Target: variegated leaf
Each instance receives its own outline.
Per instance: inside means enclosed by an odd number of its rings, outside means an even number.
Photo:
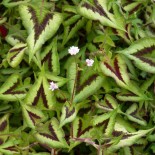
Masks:
[[[62,17],[61,14],[57,13],[52,13],[47,10],[43,8],[42,12],[40,14],[40,10],[39,7],[34,6],[30,5],[20,5],[19,10],[20,15],[23,21],[23,24],[27,30],[29,35],[27,39],[27,43],[29,48],[29,60],[31,60],[33,56],[42,46],[45,42],[53,36],[59,27],[62,21]]]
[[[114,17],[114,15],[109,12],[108,13],[107,7],[105,2],[102,2],[102,0],[94,0],[94,5],[92,4],[88,1],[82,1],[78,7],[77,8],[78,13],[83,16],[89,19],[100,21],[103,25],[112,27],[117,29],[124,30],[124,29],[121,24],[119,24]]]
[[[141,118],[138,114],[138,108],[137,104],[133,104],[127,109],[126,114],[128,115],[126,115],[128,119],[143,126],[146,126],[147,124],[147,122]]]
[[[91,129],[93,129],[93,125],[92,127],[91,122],[90,120],[88,124],[88,121],[86,125],[85,121],[87,121],[79,118],[76,118],[73,122],[73,137],[83,138],[88,136]]]
[[[99,115],[95,116],[94,115],[93,121],[93,125],[105,124],[103,123],[106,121],[108,121],[112,114],[110,111],[109,113],[105,113],[98,116]]]
[[[44,145],[46,145],[51,148],[68,148],[68,145],[64,137],[65,136],[63,131],[62,128],[59,127],[59,123],[57,119],[56,118],[52,118],[50,122],[48,122],[42,126],[38,127],[38,131],[35,135],[36,138],[39,142],[40,143]]]
[[[55,99],[53,93],[49,88],[50,87],[49,83],[46,78],[44,73],[41,72],[39,75],[38,79],[36,81],[27,94],[24,102],[25,104],[39,107],[41,109],[51,109],[55,103]]]
[[[57,48],[57,39],[55,38],[51,43],[51,44],[46,47],[44,51],[44,52],[41,53],[41,62],[42,66],[44,63],[45,68],[49,71],[52,72],[57,75],[60,73],[60,69],[59,58]]]
[[[60,127],[64,126],[66,123],[72,122],[75,118],[77,114],[77,112],[76,107],[72,106],[68,105],[70,104],[65,104],[62,108],[62,114],[60,120]]]
[[[117,108],[118,106],[118,104],[115,98],[108,94],[106,94],[105,98],[104,96],[104,101],[98,102],[96,104],[97,108],[103,109],[103,110],[107,111],[111,111]]]
[[[111,116],[108,123],[107,127],[105,131],[105,135],[107,136],[111,136],[114,129],[116,119],[117,111],[118,110],[114,110],[113,112],[112,110]]]
[[[46,118],[43,112],[39,109],[35,107],[28,105],[22,105],[22,110],[24,119],[28,127],[33,128],[33,130],[36,126],[38,124],[46,120]]]
[[[19,31],[19,33],[10,34],[6,36],[5,40],[11,45],[14,46],[19,43],[23,43],[23,44],[27,41],[25,39],[26,35],[24,30],[24,32],[22,31],[23,32]]]
[[[113,60],[112,60],[107,57],[100,64],[101,69],[104,74],[113,78],[120,87],[125,88],[125,89],[130,91],[138,96],[142,100],[149,100],[149,99],[139,87],[137,84],[130,80],[129,75],[127,71],[127,67],[125,63],[125,62],[121,56],[122,55],[116,55]]]
[[[137,12],[138,10],[142,5],[142,3],[137,1],[137,2],[128,3],[128,4],[123,7],[124,10],[130,13],[129,14],[129,15],[134,14],[136,10]]]
[[[84,71],[78,71],[77,68],[78,68],[76,63],[74,62],[72,62],[69,67],[68,69],[67,76],[69,81],[68,84],[68,90],[71,96],[74,95],[75,95],[73,101],[74,103],[79,102],[93,94],[102,87],[102,86],[104,79],[104,78],[100,76],[92,70],[87,70],[87,74],[84,69]]]
[[[8,121],[9,115],[7,114],[5,115],[4,116],[0,118],[0,146],[1,145],[7,140],[8,136],[6,135],[5,137],[3,134],[7,134],[9,131],[9,119]],[[1,133],[3,135],[2,137],[1,135]]]
[[[143,95],[137,95],[131,92],[125,92],[123,93],[123,92],[116,95],[117,99],[119,99],[121,101],[125,101],[134,102],[132,101],[137,102],[147,100],[148,100],[150,99],[146,97],[148,96],[141,94]]]
[[[128,134],[127,135],[122,138],[124,139],[122,139],[116,144],[112,145],[110,143],[108,144],[112,146],[109,147],[108,149],[110,152],[115,151],[119,149],[124,147],[133,145],[135,142],[144,136],[145,136],[154,129],[149,129],[147,130],[140,130],[136,132]]]
[[[21,89],[20,88],[22,84],[21,85],[20,79],[20,75],[18,74],[12,74],[8,79],[7,78],[5,82],[0,88],[0,99],[10,101],[18,101],[19,99],[23,99],[26,95],[26,94],[25,90]]]
[[[14,68],[18,66],[22,60],[24,55],[25,50],[27,49],[27,45],[25,44],[20,44],[22,43],[15,45],[14,47],[10,49],[7,55],[7,60],[10,66]]]
[[[127,88],[127,84],[128,86],[130,81],[129,79],[129,75],[128,74],[126,65],[124,61],[121,56],[117,55],[116,55],[113,60],[106,59],[102,62],[100,64],[101,69],[104,74],[111,77],[115,79],[116,83],[120,86],[124,88]]]
[[[153,38],[144,38],[142,39],[141,39],[137,41],[132,44],[131,45],[131,46],[121,51],[119,51],[117,52],[125,55],[125,56],[134,61],[135,65],[140,69],[147,72],[151,73],[155,73],[155,39]]]
[[[0,152],[5,154],[8,155],[18,154],[19,152],[18,148],[17,147],[18,143],[19,145],[19,141],[13,138],[10,138],[8,141],[1,145],[0,146]]]
[[[82,119],[78,117],[76,117],[76,118],[73,122],[73,124],[72,129],[71,129],[73,133],[71,134],[73,134],[73,138],[76,139],[76,138],[80,139],[87,138],[87,137],[91,138],[90,132],[93,130],[92,122],[87,120],[88,119]],[[77,145],[81,143],[81,142],[77,140],[78,141],[73,142],[71,141],[70,147],[69,149],[71,150],[73,148]],[[88,123],[85,123],[86,122]]]
[[[32,0],[3,0],[2,4],[6,7],[8,8],[17,6],[21,4],[25,4],[31,1]]]

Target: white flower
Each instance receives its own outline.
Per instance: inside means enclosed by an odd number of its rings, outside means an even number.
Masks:
[[[86,63],[88,67],[89,65],[89,67],[93,65],[94,61],[93,59],[86,59]]]
[[[72,55],[76,55],[79,51],[80,49],[77,47],[73,46],[69,48],[68,52]]]
[[[50,82],[50,88],[49,89],[53,91],[56,89],[58,89],[58,85],[56,83],[52,82]]]

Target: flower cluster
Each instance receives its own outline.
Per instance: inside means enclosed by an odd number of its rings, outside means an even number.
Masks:
[[[68,50],[69,54],[73,55],[77,55],[75,54],[79,53],[80,49],[79,48],[75,46],[71,46]],[[49,89],[53,91],[57,89],[58,89],[58,85],[56,83],[52,82],[50,82],[50,88]],[[86,59],[86,65],[89,67],[93,66],[94,60],[92,59]]]

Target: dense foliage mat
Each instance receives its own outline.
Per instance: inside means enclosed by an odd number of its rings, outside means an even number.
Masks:
[[[16,155],[20,154],[25,155],[100,155],[146,155],[155,154],[155,66],[155,2],[152,0],[2,0],[0,4],[0,114],[0,155]]]

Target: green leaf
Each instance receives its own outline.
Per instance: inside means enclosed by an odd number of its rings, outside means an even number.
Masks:
[[[137,11],[139,9],[142,4],[141,2],[131,2],[133,3],[128,3],[128,5],[124,6],[124,10],[130,13],[129,14],[129,15],[134,14],[136,10]]]
[[[16,45],[12,48],[10,49],[7,55],[7,60],[10,66],[14,68],[18,66],[22,60],[26,49],[27,49],[27,45],[25,44],[18,44]]]
[[[126,115],[128,119],[143,126],[146,126],[147,124],[147,122],[141,118],[138,114],[138,108],[137,104],[133,104],[127,109],[126,114],[128,115]]]
[[[87,1],[82,1],[78,7],[77,8],[77,12],[81,15],[89,19],[94,20],[102,22],[100,23],[106,26],[112,27],[117,29],[124,30],[124,28],[118,23],[117,22],[114,17],[114,15],[107,11],[107,8],[105,3],[104,3],[100,0],[94,0],[94,5]]]
[[[86,24],[86,19],[84,18],[80,19],[75,25],[74,27],[72,24],[72,29],[70,29],[70,27],[65,26],[65,29],[67,30],[64,30],[66,34],[66,37],[64,37],[63,42],[62,44],[65,45],[69,40],[75,36],[75,35],[79,30],[80,29]]]
[[[124,88],[127,88],[127,84],[128,86],[130,81],[129,79],[129,75],[128,74],[126,65],[124,61],[121,56],[117,55],[116,55],[113,60],[109,60],[109,58],[104,58],[106,59],[102,62],[100,64],[101,69],[104,74],[111,77],[115,79],[116,83],[120,86]]]
[[[99,115],[95,116],[94,115],[93,121],[93,125],[97,125],[101,123],[102,123],[110,118],[112,114],[110,111],[109,113],[105,113],[101,115],[97,116]]]
[[[149,73],[155,73],[155,39],[153,38],[145,38],[141,39],[137,41],[136,41],[127,48],[121,51],[118,51],[118,53],[120,53],[124,55],[130,59],[133,60],[135,65],[140,69]]]
[[[124,101],[137,102],[146,100],[150,99],[145,96],[147,95],[140,94],[142,95],[137,95],[131,92],[126,91],[121,93],[120,93],[116,95],[117,99],[121,100],[119,101]]]
[[[59,129],[59,123],[57,119],[56,118],[52,118],[51,121],[48,122],[42,126],[38,127],[37,131],[38,131],[35,135],[36,138],[39,142],[40,143],[51,148],[68,148],[68,145],[65,139],[64,140],[64,136],[65,136],[63,131],[60,127]]]
[[[103,110],[107,111],[111,111],[117,108],[118,106],[118,104],[115,98],[108,94],[106,94],[105,98],[104,96],[104,101],[103,102],[101,101],[102,102],[97,102],[96,104],[97,108],[103,109]]]
[[[26,32],[24,31],[19,31],[18,29],[18,33],[15,33],[7,35],[5,39],[10,45],[14,46],[19,43],[23,43],[23,44],[27,41],[25,40]]]
[[[44,8],[40,14],[40,8],[35,6],[29,5],[20,5],[19,10],[20,15],[23,22],[24,27],[26,28],[29,35],[27,39],[27,43],[29,48],[29,60],[31,60],[35,53],[41,48],[43,44],[55,34],[59,27],[62,21],[62,17],[60,13],[52,13],[48,11],[45,9]]]
[[[17,6],[23,4],[25,4],[31,1],[32,0],[3,0],[2,4],[6,7],[8,8]]]
[[[5,115],[4,116],[0,118],[0,144],[1,146],[4,142],[5,144],[6,139],[7,141],[8,136],[4,134],[7,134],[9,131],[9,121],[8,117],[9,119],[9,114],[7,114]]]
[[[78,71],[78,67],[76,63],[75,62],[71,62],[68,68],[67,73],[68,80],[71,80],[68,83],[68,90],[71,96],[75,95],[74,96],[73,102],[78,103],[76,102],[80,102],[88,97],[93,94],[102,87],[102,82],[103,84],[104,79],[95,72],[92,70],[88,70]]]
[[[64,126],[66,123],[72,122],[75,118],[77,114],[77,112],[76,107],[72,106],[68,104],[65,104],[62,108],[62,114],[60,120],[60,127]]]
[[[112,133],[114,129],[116,119],[117,111],[118,110],[114,110],[111,115],[106,129],[105,131],[105,135],[108,136],[112,135]]]
[[[4,84],[3,82],[3,84],[0,88],[0,99],[10,101],[18,101],[19,99],[23,99],[26,95],[25,90],[22,89],[22,90],[19,89],[22,85],[20,81],[20,75],[18,74],[13,74],[8,78],[6,80]]]
[[[27,105],[22,105],[23,116],[25,121],[28,126],[29,127],[33,129],[40,123],[46,120],[46,118],[42,111],[39,109],[35,107]]]
[[[19,151],[16,146],[17,146],[18,143],[19,145],[19,140],[14,140],[16,139],[12,138],[10,139],[6,142],[4,144],[0,145],[0,152],[8,155],[12,155],[17,153],[18,155]]]
[[[27,94],[25,99],[24,102],[25,104],[39,107],[41,109],[51,109],[55,103],[55,99],[52,91],[50,90],[49,89],[50,85],[46,78],[44,73],[42,71],[40,74],[39,72],[39,76],[38,78],[31,88]]]
[[[44,64],[45,67],[46,65],[46,69],[51,72],[52,72],[57,75],[60,73],[60,69],[59,58],[57,48],[57,38],[56,38],[50,43],[52,44],[49,44],[41,54],[41,62],[42,66]]]
[[[133,145],[135,142],[144,136],[146,136],[149,132],[153,130],[154,129],[149,129],[147,130],[140,130],[136,132],[128,134],[116,144],[109,147],[108,149],[111,153],[111,151],[115,151],[119,149],[124,147]]]

